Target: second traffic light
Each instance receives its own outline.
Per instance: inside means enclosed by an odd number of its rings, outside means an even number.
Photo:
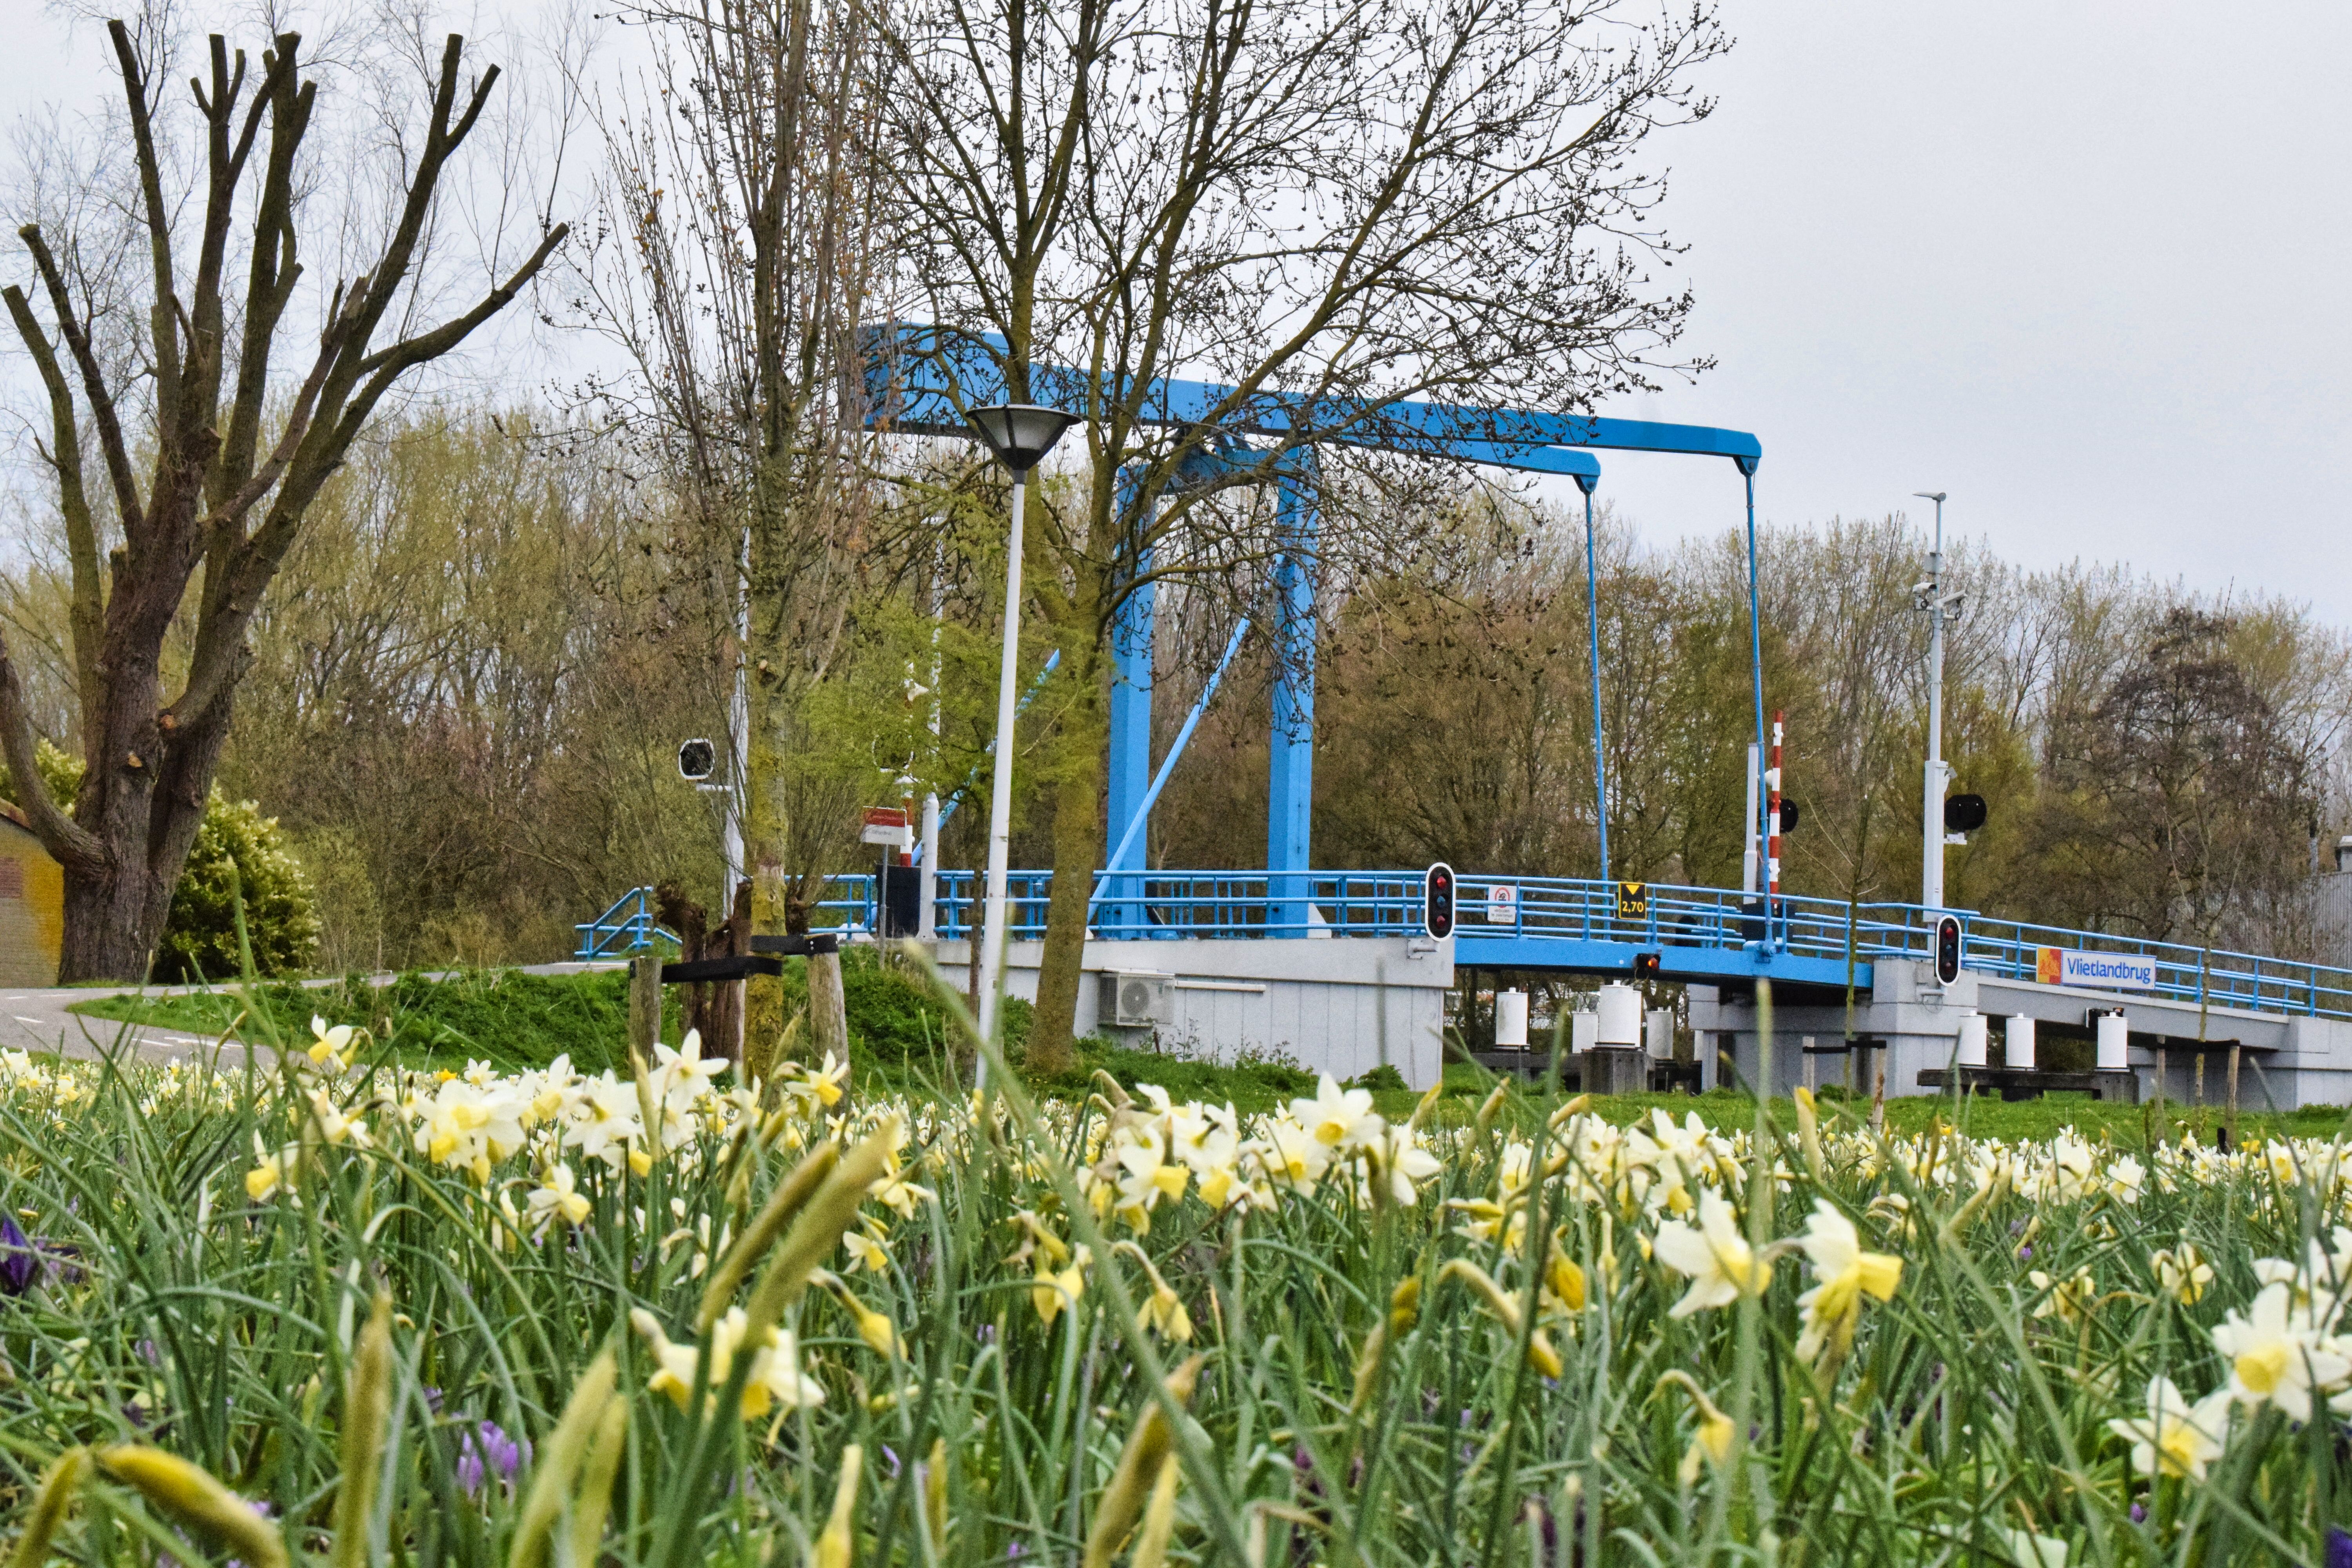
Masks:
[[[1455,918],[1455,878],[1451,867],[1444,862],[1435,862],[1427,868],[1424,879],[1424,931],[1431,939],[1442,940],[1454,934]]]

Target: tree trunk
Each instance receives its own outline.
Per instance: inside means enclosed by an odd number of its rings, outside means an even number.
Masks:
[[[1068,1071],[1075,1064],[1075,1016],[1082,973],[1087,910],[1105,847],[1102,807],[1110,665],[1099,639],[1079,656],[1079,668],[1071,671],[1079,694],[1060,719],[1060,770],[1054,830],[1054,872],[1034,1016],[1024,1059],[1030,1072],[1048,1074]]]
[[[142,867],[104,868],[84,874],[68,866],[64,875],[63,931],[58,984],[68,984],[95,980],[115,980],[136,984],[147,980],[169,908],[171,886],[162,886]]]
[[[751,931],[764,934],[787,934],[792,929],[790,882],[784,867],[789,816],[784,763],[789,728],[790,701],[782,671],[761,667],[750,683],[751,710],[742,837],[751,871]],[[782,980],[777,976],[753,976],[745,982],[743,1003],[743,1062],[745,1081],[764,1080],[773,1073],[788,1022]]]

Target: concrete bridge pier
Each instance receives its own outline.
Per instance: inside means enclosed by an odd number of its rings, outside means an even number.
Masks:
[[[1948,1092],[1965,1016],[1985,1016],[1988,1066],[2003,1068],[2007,1019],[2021,1016],[2035,1021],[2033,1068],[2006,1075],[2011,1088],[2090,1089],[2095,1075],[2094,1013],[2121,1006],[2126,1016],[2134,1098],[2154,1095],[2158,1051],[2165,1057],[2166,1098],[2185,1104],[2192,1096],[2197,1056],[2206,1057],[2202,1099],[2210,1105],[2226,1101],[2227,1053],[2233,1043],[2242,1047],[2241,1109],[2291,1109],[2352,1102],[2352,1022],[2216,1006],[2200,1011],[2196,1003],[2127,993],[2102,993],[1967,971],[1948,990],[1937,984],[1926,962],[1883,957],[1874,960],[1874,986],[1854,998],[1852,1032],[1866,1047],[1856,1054],[1854,1083],[1865,1096],[1882,1070],[1888,1098]],[[1842,990],[1783,985],[1774,993],[1772,1092],[1783,1096],[1806,1080],[1810,1059],[1817,1086],[1845,1082],[1844,1057],[1804,1052],[1807,1036],[1820,1047],[1837,1047],[1847,1036],[1847,1012]],[[1718,1081],[1754,1086],[1761,1063],[1753,987],[1694,985],[1689,988],[1691,1023],[1703,1063],[1727,1058],[1731,1070],[1717,1069]]]

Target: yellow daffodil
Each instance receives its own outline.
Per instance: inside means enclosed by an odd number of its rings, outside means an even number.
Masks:
[[[1817,1360],[1825,1343],[1835,1343],[1841,1353],[1853,1338],[1864,1295],[1883,1302],[1892,1298],[1899,1284],[1904,1262],[1897,1257],[1864,1251],[1853,1223],[1827,1201],[1818,1199],[1801,1246],[1818,1282],[1798,1300],[1805,1321],[1795,1352],[1801,1360]]]
[[[1042,1321],[1050,1326],[1058,1313],[1066,1307],[1074,1307],[1085,1291],[1087,1268],[1090,1260],[1089,1248],[1077,1247],[1069,1267],[1054,1272],[1041,1258],[1032,1288],[1032,1301]]]

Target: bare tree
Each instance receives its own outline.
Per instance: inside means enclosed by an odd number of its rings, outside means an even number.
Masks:
[[[1055,785],[1053,897],[1031,1061],[1048,1071],[1067,1062],[1091,874],[1104,851],[1102,748],[1111,678],[1109,638],[1124,602],[1143,584],[1183,574],[1251,591],[1275,555],[1303,556],[1266,509],[1214,507],[1216,487],[1169,488],[1223,432],[1257,431],[1223,486],[1265,483],[1309,444],[1323,447],[1324,557],[1347,549],[1337,441],[1382,432],[1399,399],[1433,398],[1578,411],[1606,392],[1646,384],[1646,357],[1676,336],[1688,297],[1659,288],[1646,269],[1671,253],[1649,221],[1662,184],[1635,157],[1652,131],[1706,113],[1687,72],[1726,43],[1706,6],[1640,25],[1570,0],[1488,0],[1427,7],[1283,0],[1232,7],[1206,0],[1085,0],[1057,7],[1014,0],[929,0],[907,6],[889,29],[900,68],[892,164],[920,241],[913,273],[936,322],[992,344],[1013,398],[1052,400],[1086,416],[1083,500],[1042,520],[1036,594],[1060,640],[1072,762]],[[1231,389],[1183,427],[1154,422],[1154,382],[1196,375]],[[1045,385],[1038,365],[1076,367],[1075,384]]]
[[[315,352],[295,384],[274,374],[273,358],[302,273],[297,225],[318,90],[299,77],[298,34],[278,35],[251,81],[245,55],[211,37],[208,78],[191,82],[203,140],[192,201],[184,201],[166,156],[162,88],[129,27],[110,24],[137,181],[133,224],[143,242],[145,319],[122,345],[131,370],[104,352],[90,301],[118,280],[94,279],[78,247],[56,248],[37,222],[20,229],[50,313],[46,325],[21,286],[0,291],[46,389],[51,431],[40,452],[52,470],[70,560],[70,637],[86,773],[70,807],[48,795],[35,764],[37,738],[16,666],[0,645],[0,741],[36,832],[67,872],[62,979],[143,977],[196,829],[247,666],[246,633],[303,524],[304,512],[384,396],[412,373],[449,353],[509,304],[565,237],[563,225],[548,229],[521,264],[463,311],[427,326],[417,286],[442,180],[481,114],[499,74],[494,66],[465,86],[463,39],[452,34],[443,48],[421,142],[404,151],[403,190],[372,266],[332,289]],[[165,646],[202,569],[179,690],[167,693]],[[240,291],[230,279],[242,207],[246,277]],[[83,463],[94,444],[106,490],[95,497]],[[100,561],[101,531],[110,526],[121,541]]]
[[[633,374],[594,389],[617,435],[646,447],[677,489],[709,570],[743,621],[727,633],[726,678],[741,673],[748,747],[734,762],[754,931],[805,931],[855,802],[800,764],[810,750],[805,704],[836,668],[861,592],[869,493],[861,481],[864,405],[856,338],[877,243],[866,166],[876,89],[870,11],[864,0],[821,7],[807,0],[691,0],[640,12],[656,29],[656,57],[644,89],[608,101],[603,118],[609,148],[599,246],[581,270],[589,321],[626,353]],[[756,1073],[782,1028],[781,986],[755,981],[745,1002],[745,1055]],[[820,962],[816,984],[837,1004],[818,1011],[817,1043],[838,1004],[837,972]]]

